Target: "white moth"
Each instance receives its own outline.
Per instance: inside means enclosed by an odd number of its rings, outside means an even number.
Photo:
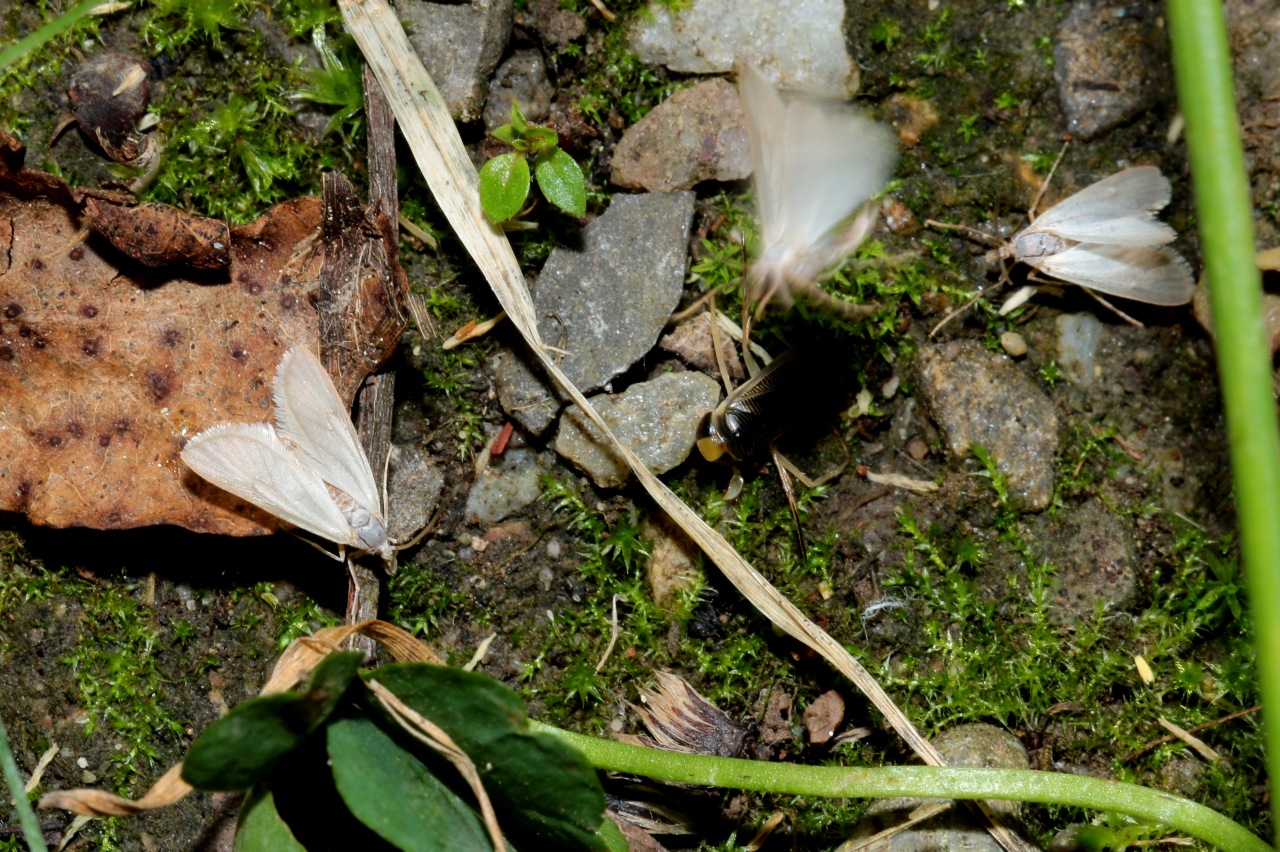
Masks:
[[[294,525],[340,545],[340,552],[346,547],[377,553],[390,564],[396,550],[387,535],[385,517],[374,476],[348,413],[330,377],[312,350],[299,344],[288,351],[279,364],[274,381],[275,428],[265,423],[224,423],[205,429],[189,439],[180,456],[193,471],[217,486],[255,504]]]
[[[1190,301],[1195,287],[1188,263],[1167,245],[1176,237],[1174,230],[1154,217],[1172,197],[1169,181],[1153,165],[1129,168],[1089,186],[1050,208],[1007,244],[991,253],[993,259],[1012,258],[1060,280],[1075,284],[1090,291],[1160,306],[1180,306]],[[1002,307],[1001,314],[1011,311],[1021,291]]]
[[[823,270],[851,253],[875,225],[877,209],[865,203],[885,185],[896,161],[895,137],[890,129],[851,110],[848,106],[801,97],[785,100],[756,68],[740,60],[736,66],[740,96],[745,112],[761,228],[761,251],[748,272],[749,294],[762,306],[775,295],[789,305],[792,291],[802,291],[829,302],[834,302],[812,283]],[[848,226],[839,227],[861,208]]]

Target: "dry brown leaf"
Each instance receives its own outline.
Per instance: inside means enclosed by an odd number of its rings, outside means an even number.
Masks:
[[[266,421],[271,417],[271,378],[284,352],[297,343],[317,345],[319,324],[317,304],[329,304],[343,335],[376,334],[375,338],[341,337],[340,371],[332,369],[339,392],[349,401],[373,362],[388,354],[405,322],[396,299],[403,290],[403,274],[384,273],[385,284],[368,281],[377,262],[388,263],[387,252],[377,253],[386,231],[373,218],[351,216],[348,193],[334,196],[355,236],[342,245],[341,268],[351,273],[345,278],[326,269],[340,253],[326,250],[320,227],[326,211],[320,198],[301,198],[279,204],[253,223],[222,232],[192,217],[166,216],[154,206],[124,207],[125,196],[101,192],[79,194],[93,214],[83,216],[73,192],[55,176],[21,169],[22,146],[0,134],[0,399],[0,510],[23,512],[36,524],[112,529],[168,523],[199,531],[246,536],[278,528],[278,521],[267,513],[204,482],[181,464],[178,454],[186,438],[214,423]],[[191,280],[170,269],[157,271],[135,264],[90,228],[90,220],[108,222],[109,236],[135,256],[170,257],[176,239],[205,233],[211,242],[228,241],[227,269]],[[388,294],[379,307],[391,319],[367,317],[367,292],[378,287]]]

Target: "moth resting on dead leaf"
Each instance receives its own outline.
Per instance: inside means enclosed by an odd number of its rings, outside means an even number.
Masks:
[[[265,423],[223,423],[204,430],[190,438],[180,455],[189,468],[215,485],[266,510],[293,525],[340,545],[340,559],[346,547],[378,554],[389,565],[393,565],[396,548],[387,535],[385,510],[373,473],[346,408],[327,371],[309,347],[299,345],[286,352],[277,369],[274,384],[275,426]]]

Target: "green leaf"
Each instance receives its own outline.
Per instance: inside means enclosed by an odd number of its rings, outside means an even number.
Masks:
[[[628,852],[630,844],[626,837],[613,819],[607,818],[602,821],[597,833],[605,844],[609,852]]]
[[[579,166],[569,155],[559,148],[555,148],[538,158],[535,165],[535,172],[538,184],[544,196],[553,204],[572,216],[579,217],[585,215],[586,194],[584,177]]]
[[[265,779],[281,760],[300,745],[314,727],[316,706],[299,693],[282,693],[251,699],[208,727],[193,744],[183,762],[182,778],[198,790],[221,791],[246,789]]]
[[[594,769],[579,752],[551,736],[531,732],[523,707],[513,692],[490,678],[458,669],[418,664],[386,665],[370,675],[396,694],[404,702],[445,730],[474,761],[497,811],[500,824],[515,844],[536,848],[603,850],[608,846],[599,832],[604,815],[604,796]]]
[[[296,749],[334,710],[357,674],[362,655],[356,652],[341,652],[328,655],[313,671],[308,693],[286,692],[251,699],[208,727],[192,745],[183,762],[182,778],[197,789],[222,791],[246,789],[265,779],[284,758]]]
[[[412,852],[433,852],[437,850],[488,852],[492,849],[488,834],[476,812],[440,781],[415,756],[401,748],[371,720],[365,717],[351,717],[336,721],[327,728],[328,749],[337,789],[355,817],[380,836],[400,849]]]
[[[517,101],[513,98],[511,106],[511,124],[517,136],[525,136],[528,130],[528,123],[519,108]]]
[[[489,219],[496,224],[511,218],[517,214],[523,206],[530,187],[530,173],[528,163],[524,156],[518,153],[506,153],[494,157],[484,164],[479,173],[479,187],[482,206]]]
[[[528,141],[528,148],[532,156],[537,157],[550,149],[555,148],[558,144],[558,135],[553,129],[537,126],[530,126],[525,136]]]
[[[498,127],[491,131],[490,135],[498,140],[510,145],[516,141],[516,134],[512,124],[507,124]]]
[[[277,811],[271,791],[256,786],[246,798],[239,815],[233,848],[233,852],[307,852],[297,840]]]

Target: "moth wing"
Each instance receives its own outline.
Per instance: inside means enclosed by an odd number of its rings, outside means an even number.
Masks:
[[[1191,300],[1195,285],[1189,267],[1184,259],[1171,249],[1159,247],[1100,244],[1081,244],[1059,253],[1035,259],[1032,265],[1053,277],[1106,294],[1150,304],[1172,306],[1185,304]]]
[[[832,239],[832,230],[886,184],[897,157],[893,131],[843,105],[803,98],[785,102],[769,82],[749,64],[738,63],[740,90],[746,115],[762,229],[762,249],[765,254],[779,246],[801,252],[815,246],[823,250]]]
[[[325,482],[350,495],[364,508],[381,514],[382,506],[372,469],[360,443],[349,413],[326,370],[310,348],[299,344],[286,353],[277,370],[274,386],[274,401],[278,434],[283,440],[295,444],[308,463]]]
[[[1075,220],[1050,229],[1043,228],[1038,221],[1027,230],[1032,231],[1046,231],[1076,242],[1153,247],[1167,244],[1175,239],[1176,233],[1165,223],[1149,218],[1142,219],[1129,217],[1088,221]]]
[[[189,468],[213,484],[264,509],[295,526],[339,544],[353,544],[351,528],[319,474],[312,470],[282,443],[272,428],[264,423],[231,423],[218,425],[202,431],[189,440],[180,455]]]
[[[780,241],[785,215],[781,191],[786,179],[783,169],[786,160],[782,155],[785,145],[784,128],[786,117],[786,109],[779,94],[769,82],[754,66],[740,60],[736,64],[739,93],[745,117],[752,165],[752,170],[764,246],[770,246]]]
[[[1153,220],[1156,212],[1167,205],[1171,197],[1171,188],[1168,179],[1154,166],[1140,166],[1123,170],[1083,189],[1054,206],[1036,218],[1033,228],[1050,231],[1072,239],[1083,239],[1071,236],[1069,231],[1073,225],[1080,227],[1095,223],[1124,219]]]

